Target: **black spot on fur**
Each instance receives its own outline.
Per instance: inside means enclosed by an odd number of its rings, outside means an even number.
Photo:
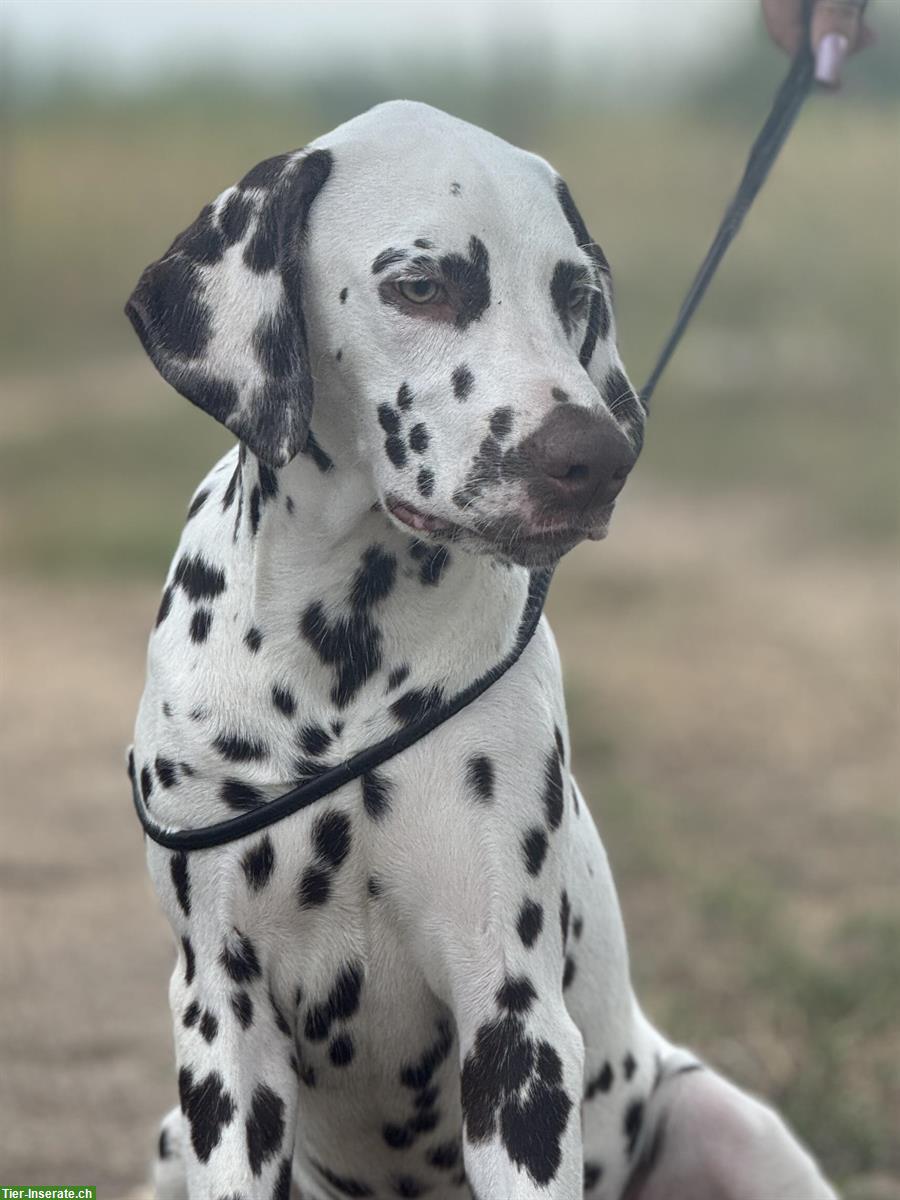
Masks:
[[[637,1069],[637,1063],[632,1053],[628,1052],[623,1060],[622,1067],[623,1073],[626,1081],[630,1081]]]
[[[563,736],[558,726],[554,726],[554,731],[555,741],[558,755],[561,763],[565,764],[565,752]]]
[[[351,843],[351,823],[346,814],[333,810],[320,815],[313,826],[313,843],[316,855],[333,869],[337,869],[343,862],[349,853]]]
[[[414,689],[405,693],[390,706],[391,714],[405,726],[425,717],[443,702],[443,693],[440,687],[434,686],[429,689]]]
[[[623,1121],[623,1129],[626,1139],[628,1157],[633,1156],[643,1126],[644,1114],[644,1105],[642,1101],[636,1100],[631,1102],[626,1110]]]
[[[551,830],[558,829],[562,819],[564,808],[564,796],[560,761],[558,755],[555,751],[548,755],[545,761],[545,780],[543,800],[548,824]]]
[[[451,1140],[435,1146],[428,1152],[428,1162],[438,1170],[448,1171],[453,1169],[458,1165],[461,1155],[461,1148],[459,1142],[455,1140]]]
[[[285,716],[289,718],[293,716],[296,710],[296,701],[291,691],[286,687],[277,685],[273,685],[271,694],[273,705]]]
[[[292,1166],[290,1158],[287,1157],[282,1160],[273,1188],[272,1196],[271,1200],[290,1200]]]
[[[161,785],[165,789],[171,789],[177,782],[177,773],[175,765],[172,761],[161,756],[157,756],[154,765],[156,775]]]
[[[512,426],[513,409],[507,405],[496,409],[491,415],[489,424],[491,433],[498,438],[502,438],[506,436],[510,433]]]
[[[317,468],[322,473],[328,473],[334,470],[334,463],[328,453],[321,447],[310,428],[307,435],[307,442],[301,453],[310,457]]]
[[[571,985],[574,980],[576,973],[576,963],[574,959],[571,955],[567,955],[564,962],[564,967],[562,979],[562,987],[563,991],[567,990]]]
[[[386,778],[377,771],[373,770],[364,774],[362,778],[362,797],[365,810],[369,817],[375,820],[380,820],[390,811],[391,797],[391,788]]]
[[[173,854],[170,859],[170,873],[178,902],[185,916],[189,916],[191,909],[191,887],[187,853],[181,851]]]
[[[211,565],[198,553],[192,557],[187,555],[182,556],[176,567],[173,582],[182,588],[192,601],[208,600],[213,599],[224,592],[226,588],[225,576],[222,570]]]
[[[255,627],[251,627],[244,636],[244,643],[250,651],[254,654],[258,652],[262,644],[263,637],[261,631]]]
[[[413,394],[408,384],[404,382],[398,390],[396,401],[398,408],[404,411],[408,410],[411,406],[413,402]]]
[[[386,1144],[393,1149],[405,1149],[412,1145],[415,1139],[415,1135],[408,1125],[385,1124],[382,1130],[382,1135]]]
[[[570,401],[570,396],[564,389],[557,387],[552,387],[551,392],[552,398],[559,403],[566,403]]]
[[[352,1038],[346,1034],[342,1034],[333,1039],[329,1047],[329,1057],[332,1064],[337,1067],[342,1067],[351,1063],[355,1054]]]
[[[235,930],[233,938],[225,941],[220,957],[220,962],[228,975],[234,983],[246,983],[260,976],[261,970],[254,946],[247,936]]]
[[[339,294],[339,299],[341,304],[345,303],[348,297],[348,288],[344,287]]]
[[[567,891],[563,888],[560,898],[559,916],[560,922],[563,951],[565,951],[568,941],[571,911],[571,907]]]
[[[542,828],[535,826],[528,830],[524,836],[522,845],[526,868],[530,876],[537,877],[541,872],[548,848],[548,839],[546,833]]]
[[[383,403],[378,406],[377,412],[379,424],[384,431],[389,434],[395,434],[399,432],[400,428],[400,418],[396,410],[388,404]]]
[[[313,1041],[322,1041],[328,1038],[332,1023],[339,1021],[346,1021],[353,1017],[359,1008],[360,998],[364,977],[360,963],[349,963],[342,967],[326,1000],[322,1003],[311,1006],[307,1014],[304,1030],[307,1039]]]
[[[434,473],[432,469],[426,467],[419,470],[417,477],[417,488],[419,492],[424,498],[428,498],[433,494],[435,479]]]
[[[139,778],[141,795],[146,805],[152,793],[153,785],[151,772],[149,766],[145,764],[141,769]]]
[[[410,671],[408,664],[403,664],[389,672],[387,684],[387,690],[390,691],[398,687],[408,678]]]
[[[454,296],[456,309],[455,323],[457,328],[464,329],[474,322],[479,320],[490,305],[491,295],[488,252],[484,244],[478,237],[473,235],[469,238],[468,257],[453,253],[442,256],[439,261],[442,276],[448,291]]]
[[[197,1022],[200,1016],[201,1009],[198,1001],[192,1001],[186,1008],[182,1016],[182,1023],[185,1028],[192,1028]]]
[[[270,837],[267,833],[257,844],[246,851],[242,859],[242,868],[249,885],[254,891],[259,892],[268,884],[275,865],[275,851]]]
[[[253,1019],[253,1004],[251,998],[247,992],[243,990],[235,991],[231,996],[231,1007],[240,1024],[243,1029],[247,1029],[252,1025]]]
[[[351,1177],[341,1176],[332,1171],[314,1159],[310,1159],[313,1167],[330,1186],[342,1195],[358,1200],[375,1195],[372,1189],[366,1184]]]
[[[226,760],[237,762],[258,761],[267,758],[269,752],[268,747],[262,740],[245,737],[241,735],[232,733],[222,733],[214,739],[212,745]]]
[[[212,625],[213,615],[211,610],[205,607],[200,607],[193,614],[190,622],[189,633],[191,640],[196,644],[203,644],[207,639]]]
[[[265,799],[263,793],[248,783],[233,778],[224,780],[220,794],[222,800],[233,810],[237,812],[243,812],[254,808],[263,803]]]
[[[601,1164],[591,1161],[584,1162],[583,1184],[585,1192],[591,1191],[598,1185],[602,1178],[603,1174],[603,1168]]]
[[[206,1042],[211,1044],[217,1035],[219,1026],[218,1019],[208,1008],[204,1012],[199,1025],[199,1031]]]
[[[246,1140],[248,1156],[251,1169],[255,1176],[260,1176],[264,1163],[277,1154],[282,1144],[285,1129],[283,1100],[266,1084],[258,1084],[253,1093],[249,1114],[246,1120]]]
[[[462,401],[467,399],[471,392],[474,385],[474,377],[468,366],[463,364],[454,369],[451,378],[454,394],[457,399]]]
[[[302,750],[311,757],[317,757],[327,750],[333,739],[331,734],[320,725],[309,725],[302,728],[298,734],[298,742]]]
[[[441,1020],[438,1024],[435,1039],[426,1049],[418,1060],[403,1067],[400,1073],[400,1082],[406,1088],[420,1093],[429,1086],[436,1070],[448,1057],[454,1044],[454,1034],[449,1021]]]
[[[469,758],[466,769],[466,775],[467,785],[480,801],[485,802],[491,801],[494,795],[495,777],[493,761],[487,755],[477,755]]]
[[[183,1066],[179,1072],[178,1083],[181,1108],[189,1124],[192,1144],[199,1161],[205,1163],[221,1139],[222,1130],[230,1124],[236,1111],[235,1105],[230,1095],[224,1088],[222,1079],[218,1072],[212,1071],[195,1084],[192,1069]]]
[[[543,927],[543,906],[527,898],[521,906],[517,921],[517,931],[520,939],[526,948],[531,948],[539,937]]]
[[[209,489],[203,489],[196,494],[191,503],[185,520],[189,521],[202,509],[209,496]]]
[[[499,1006],[511,1012],[518,1013],[525,1013],[529,1011],[533,1002],[538,996],[531,981],[524,976],[513,978],[508,976],[498,991],[496,999]]]
[[[410,431],[408,437],[408,442],[410,449],[419,454],[424,453],[428,447],[430,439],[427,428],[423,423],[417,423]]]
[[[327,903],[330,896],[331,886],[331,879],[328,871],[319,866],[311,866],[304,871],[298,886],[298,902],[301,908],[308,908],[319,907]]]
[[[605,1062],[599,1072],[588,1080],[585,1091],[585,1099],[590,1101],[599,1093],[605,1094],[609,1092],[614,1081],[614,1073],[610,1062]]]
[[[406,448],[401,438],[396,435],[389,435],[385,440],[385,451],[390,461],[398,470],[406,466],[407,458]]]
[[[190,985],[193,981],[195,974],[195,956],[192,944],[189,938],[185,936],[181,938],[181,943],[184,956],[185,966],[184,979],[186,987]]]
[[[170,613],[173,594],[173,587],[170,585],[165,588],[162,594],[161,601],[156,615],[155,626],[157,629],[163,622]]]
[[[249,514],[252,534],[255,536],[258,531],[260,516],[261,491],[258,485],[254,485],[250,493]]]
[[[235,467],[228,483],[222,501],[222,511],[225,512],[230,508],[234,500],[241,473],[241,469],[239,465]]]
[[[394,248],[388,248],[379,253],[373,262],[371,268],[372,274],[379,274],[385,270],[390,266],[403,261],[408,257],[405,250]]]
[[[375,544],[365,551],[361,565],[354,576],[349,597],[351,613],[332,622],[326,617],[322,604],[316,601],[304,610],[300,624],[301,635],[312,645],[321,661],[334,669],[337,677],[331,693],[332,700],[340,708],[346,707],[370,676],[381,665],[381,635],[371,620],[370,609],[391,593],[396,575],[396,558]]]

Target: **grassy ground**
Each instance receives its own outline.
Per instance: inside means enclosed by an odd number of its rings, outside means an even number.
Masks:
[[[900,1173],[900,1046],[896,1017],[900,1004],[896,718],[897,319],[900,174],[894,118],[821,100],[802,122],[659,392],[646,453],[608,543],[578,550],[561,570],[549,605],[566,666],[576,768],[608,844],[622,896],[641,995],[659,1023],[780,1104],[852,1195],[882,1196]],[[120,1190],[140,1182],[156,1114],[173,1100],[165,1000],[169,941],[147,886],[120,765],[141,681],[144,641],[189,490],[228,439],[157,380],[138,353],[120,308],[139,272],[210,197],[257,160],[317,133],[315,118],[268,107],[228,112],[196,109],[41,116],[17,131],[9,189],[14,287],[5,289],[0,420],[0,557],[6,576],[0,621],[5,679],[0,739],[8,801],[3,807],[4,985],[0,1038],[7,1086],[0,1094],[0,1162],[10,1177],[80,1178]],[[737,176],[750,130],[711,119],[611,115],[589,127],[545,127],[536,146],[564,172],[614,265],[625,359],[641,381]]]

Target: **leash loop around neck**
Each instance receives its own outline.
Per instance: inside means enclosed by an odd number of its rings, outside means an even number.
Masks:
[[[408,748],[477,699],[516,663],[531,640],[539,624],[553,571],[549,568],[531,572],[527,596],[513,647],[505,657],[456,695],[426,711],[419,719],[343,761],[306,780],[280,796],[227,820],[192,829],[172,830],[158,824],[149,812],[140,790],[137,772],[132,762],[130,769],[133,802],[140,822],[149,838],[163,847],[178,851],[200,850],[232,842],[257,832],[318,801]]]

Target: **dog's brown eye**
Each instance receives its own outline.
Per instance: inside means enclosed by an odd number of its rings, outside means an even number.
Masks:
[[[589,292],[588,288],[581,286],[576,286],[571,289],[568,299],[568,307],[570,311],[577,314],[582,312],[587,306],[588,302]]]
[[[417,279],[396,280],[396,286],[402,297],[411,303],[420,305],[432,303],[442,295],[442,287],[432,279],[421,278]]]

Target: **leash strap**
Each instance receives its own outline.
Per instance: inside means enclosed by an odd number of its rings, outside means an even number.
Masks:
[[[514,646],[507,656],[453,698],[429,711],[418,720],[348,759],[331,767],[280,796],[233,818],[196,829],[171,830],[159,825],[150,815],[139,789],[136,770],[131,766],[132,795],[137,815],[148,838],[169,849],[183,851],[204,849],[232,842],[265,828],[310,805],[405,750],[474,701],[513,666],[530,642],[538,626],[553,573],[552,569],[531,572],[527,597]]]
[[[751,149],[742,178],[705,257],[685,297],[671,332],[641,393],[641,400],[646,410],[661,377],[729,246],[738,232],[749,209],[764,183],[812,87],[814,78],[814,60],[809,37],[811,4],[807,0],[805,7],[805,22],[806,34],[786,76],[777,92],[768,116]]]
[[[137,815],[147,836],[167,849],[185,851],[204,849],[232,842],[259,831],[312,804],[408,748],[478,698],[516,663],[536,630],[553,573],[551,568],[531,574],[528,595],[515,643],[509,655],[449,701],[434,708],[413,723],[276,798],[235,817],[197,829],[173,830],[161,826],[151,817],[139,789],[136,770],[131,769],[132,796]],[[640,395],[646,409],[657,384],[726,251],[761,188],[812,87],[814,72],[813,57],[807,35],[776,95],[768,117],[752,147],[743,176],[703,262],[685,298],[673,328]],[[810,2],[805,0],[806,26],[809,30]]]

